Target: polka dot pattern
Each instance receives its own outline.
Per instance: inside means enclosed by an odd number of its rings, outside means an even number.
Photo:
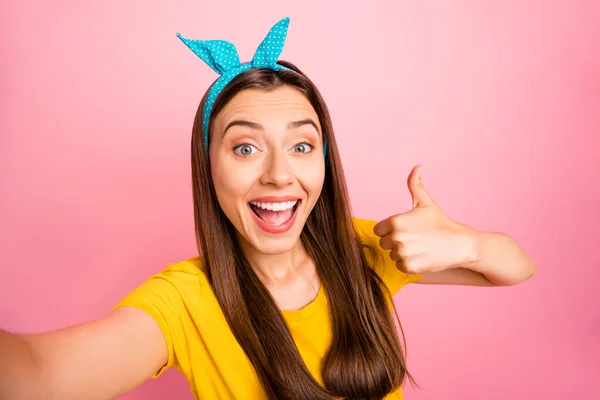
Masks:
[[[215,100],[228,83],[241,73],[253,68],[269,68],[275,70],[290,70],[276,63],[283,49],[289,25],[290,18],[286,17],[273,26],[257,49],[251,62],[241,64],[239,56],[235,47],[232,43],[222,40],[200,40],[188,39],[177,33],[177,37],[200,58],[221,76],[213,85],[209,91],[203,112],[203,129],[206,146],[208,149],[208,132],[210,116]],[[324,149],[326,150],[326,143]]]
[[[284,18],[272,27],[267,36],[259,46],[252,60],[252,65],[256,68],[268,68],[275,65],[282,51],[287,34],[289,23],[289,18]]]
[[[276,70],[289,69],[276,64],[282,51],[286,37],[290,19],[286,17],[272,27],[266,37],[255,52],[252,62],[241,64],[239,56],[235,47],[232,43],[222,40],[195,40],[186,38],[178,33],[177,37],[210,67],[221,76],[214,84],[209,91],[204,109],[203,125],[205,140],[208,148],[208,127],[212,108],[216,99],[226,85],[239,74],[253,68],[270,68]]]
[[[240,65],[240,60],[235,46],[229,42],[221,40],[210,40],[206,41],[200,40],[193,40],[182,37],[179,33],[177,35],[188,47],[211,67],[216,72],[222,76],[227,71],[237,67]]]

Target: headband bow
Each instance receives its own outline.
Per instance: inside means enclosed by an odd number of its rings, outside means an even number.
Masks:
[[[251,62],[242,64],[236,49],[232,43],[222,40],[196,40],[184,38],[178,32],[177,37],[210,67],[221,76],[210,89],[204,109],[204,117],[203,121],[205,140],[208,148],[208,127],[211,110],[217,97],[224,87],[235,77],[241,73],[253,68],[269,68],[275,70],[291,70],[276,63],[282,52],[290,20],[287,16],[273,26],[256,51]]]
[[[208,130],[210,114],[216,99],[226,85],[239,74],[253,68],[267,68],[275,70],[292,70],[276,63],[282,51],[288,30],[290,18],[286,17],[282,19],[272,27],[256,51],[251,62],[241,64],[236,48],[232,43],[222,40],[197,40],[185,38],[177,32],[177,37],[200,58],[221,76],[210,89],[206,101],[203,112],[203,123],[205,144],[208,149]],[[326,155],[326,142],[323,149]]]

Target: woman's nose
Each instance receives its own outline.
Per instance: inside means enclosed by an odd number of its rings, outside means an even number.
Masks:
[[[269,154],[266,161],[264,173],[262,174],[261,183],[266,184],[270,184],[278,186],[284,186],[293,182],[293,177],[292,168],[290,164],[290,161],[285,153],[281,151],[276,151]]]

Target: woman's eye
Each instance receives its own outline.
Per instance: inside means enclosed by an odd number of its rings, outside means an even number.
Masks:
[[[294,152],[307,153],[313,150],[313,146],[307,143],[301,143],[294,146]]]
[[[256,147],[253,146],[249,144],[244,144],[234,147],[234,151],[238,154],[242,156],[249,156],[253,154],[257,151]]]

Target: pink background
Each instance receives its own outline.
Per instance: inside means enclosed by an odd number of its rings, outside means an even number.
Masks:
[[[195,255],[189,157],[190,128],[198,101],[216,75],[175,38],[176,31],[194,38],[231,40],[247,62],[271,25],[286,15],[292,18],[283,58],[295,62],[316,82],[331,108],[356,215],[377,220],[408,209],[411,203],[405,180],[413,164],[423,163],[425,188],[451,217],[480,229],[506,231],[518,240],[537,262],[538,276],[521,286],[495,289],[411,286],[396,296],[409,344],[409,363],[422,389],[405,388],[406,399],[592,399],[600,371],[599,230],[600,182],[600,5],[593,1],[373,1],[352,5],[346,1],[311,1],[293,2],[255,0],[251,2],[147,1],[18,1],[0,4],[1,103],[0,112],[0,328],[21,332],[50,330],[105,315],[122,296],[164,265]],[[185,382],[175,370],[146,384],[122,399],[192,399]]]

